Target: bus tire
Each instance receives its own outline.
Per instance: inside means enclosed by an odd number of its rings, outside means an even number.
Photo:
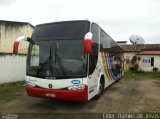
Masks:
[[[120,78],[115,81],[117,84],[119,82],[121,78]]]
[[[104,80],[103,77],[100,81],[99,88],[99,93],[96,95],[95,95],[94,99],[97,100],[100,98],[104,91]]]
[[[119,79],[118,79],[114,82],[119,82],[122,77],[122,71],[120,71],[120,74]]]

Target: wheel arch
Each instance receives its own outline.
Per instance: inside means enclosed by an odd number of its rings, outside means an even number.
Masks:
[[[99,91],[99,87],[100,83],[104,83],[104,89],[105,87],[105,77],[103,73],[102,72],[99,76],[98,80],[97,89],[97,95]]]

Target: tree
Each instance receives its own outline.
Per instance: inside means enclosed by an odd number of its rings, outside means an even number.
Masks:
[[[131,65],[132,63],[133,67],[130,67],[130,71],[131,70],[137,71],[139,68],[139,62],[141,58],[139,57],[141,56],[134,55],[131,60]]]

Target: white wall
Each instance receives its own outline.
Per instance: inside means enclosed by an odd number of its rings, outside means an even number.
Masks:
[[[25,80],[26,68],[26,56],[24,55],[18,55],[6,54],[2,54],[4,55],[0,55],[0,84],[14,82],[19,81],[23,81]]]
[[[135,54],[135,52],[124,52],[124,58],[126,59],[130,59],[130,61]],[[128,68],[133,66],[131,63],[127,64],[126,65],[126,60],[124,63],[124,70],[126,71],[130,69]]]
[[[153,71],[153,67],[157,67],[159,72],[160,70],[160,56],[158,55],[141,55],[141,60],[139,61],[140,69],[144,71],[147,71],[152,72]],[[142,59],[149,58],[151,57],[154,57],[154,66],[145,66],[142,61],[144,60]]]
[[[153,67],[157,67],[159,72],[160,70],[160,55],[138,55],[142,58],[141,59],[139,62],[139,69],[143,71],[150,72],[154,71],[153,70]],[[142,61],[143,61],[144,58],[149,58],[150,57],[154,57],[154,66],[145,66]],[[134,52],[124,52],[124,58],[126,59],[127,58],[131,60],[132,58],[136,53]],[[126,64],[126,63],[125,61],[124,66],[125,71],[129,70],[129,67],[133,66],[130,64]]]

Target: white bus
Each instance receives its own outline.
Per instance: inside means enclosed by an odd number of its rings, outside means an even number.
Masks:
[[[110,85],[114,82],[119,80],[123,74],[122,52],[123,52],[122,48],[107,34],[104,31],[104,30],[95,23],[87,20],[77,20],[75,21],[68,21],[49,23],[45,24],[37,25],[34,30],[31,38],[26,37],[24,36],[18,37],[14,44],[13,50],[14,54],[18,52],[18,45],[20,41],[25,40],[30,42],[28,50],[26,72],[26,91],[29,96],[58,99],[59,100],[63,100],[81,102],[86,102],[93,98],[98,99],[103,93],[104,89]]]

